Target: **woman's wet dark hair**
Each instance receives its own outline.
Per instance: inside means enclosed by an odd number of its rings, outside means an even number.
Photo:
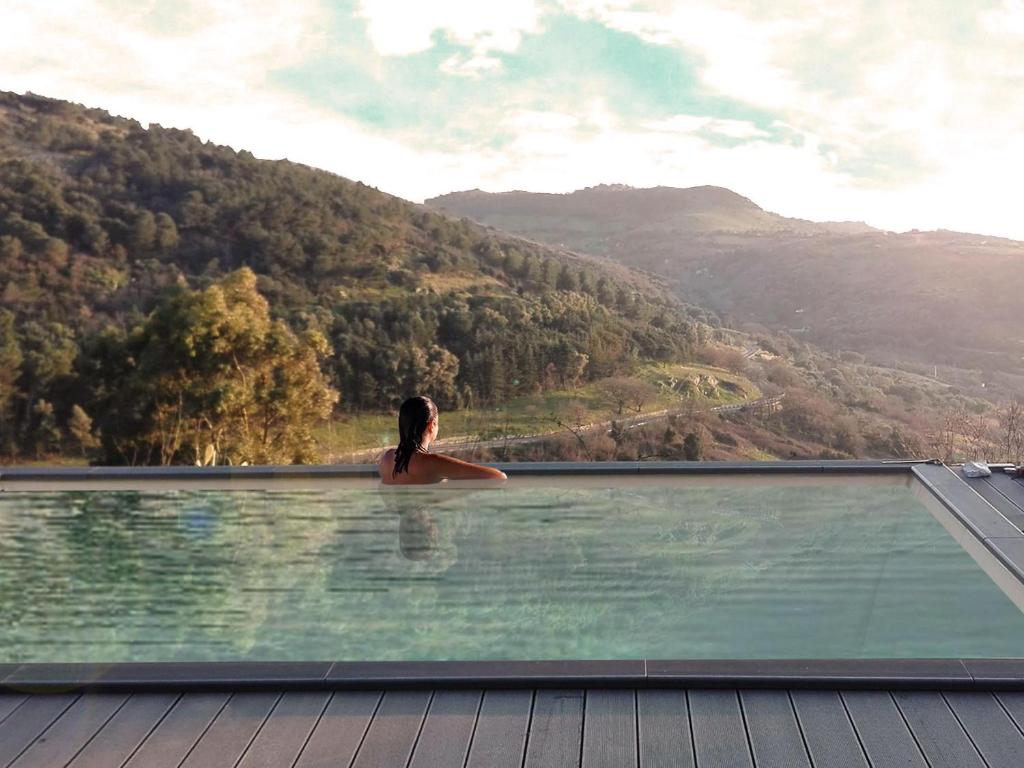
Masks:
[[[399,444],[395,450],[393,476],[407,470],[409,462],[413,453],[422,452],[422,439],[429,421],[436,420],[438,411],[436,406],[430,398],[425,396],[417,396],[405,400],[401,406],[399,413]]]

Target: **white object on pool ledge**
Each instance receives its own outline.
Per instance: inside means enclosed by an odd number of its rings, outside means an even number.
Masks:
[[[991,470],[984,462],[973,461],[964,463],[962,470],[964,475],[971,478],[991,476]]]

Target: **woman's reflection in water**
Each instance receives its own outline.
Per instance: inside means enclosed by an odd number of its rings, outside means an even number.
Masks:
[[[399,548],[403,557],[409,560],[418,561],[430,560],[437,555],[440,538],[439,526],[428,508],[423,508],[400,511],[399,532]]]
[[[403,570],[407,573],[441,574],[456,562],[455,530],[458,526],[454,507],[460,506],[466,492],[452,492],[441,488],[422,489],[396,488],[382,485],[381,496],[386,512],[398,518],[398,553],[406,566]]]

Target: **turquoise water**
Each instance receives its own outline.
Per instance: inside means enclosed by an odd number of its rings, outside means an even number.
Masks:
[[[571,487],[572,481],[516,483],[492,490],[347,488],[301,491],[7,492],[0,500],[0,661],[763,658],[1019,656],[1024,644],[1024,616],[941,526],[905,482],[756,483],[659,481],[622,487]]]

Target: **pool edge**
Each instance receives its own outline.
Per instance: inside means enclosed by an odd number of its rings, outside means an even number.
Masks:
[[[949,690],[1024,690],[1024,659],[823,659],[815,660],[725,660],[399,662],[208,662],[81,664],[10,664],[0,666],[0,693],[201,691],[218,690],[339,690],[465,688],[482,689],[538,688],[690,688]]]

